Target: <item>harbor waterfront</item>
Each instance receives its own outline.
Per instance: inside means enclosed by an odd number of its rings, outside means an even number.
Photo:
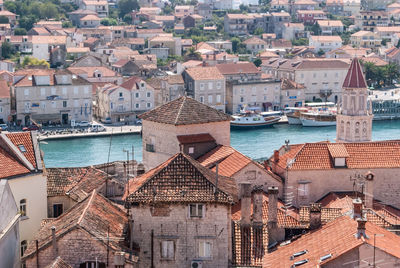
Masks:
[[[334,142],[336,137],[336,127],[315,127],[307,128],[300,126],[284,124],[279,124],[269,128],[244,130],[231,130],[231,145],[236,149],[246,155],[254,159],[261,159],[271,156],[274,150],[285,144],[285,140],[289,140],[291,144],[309,142],[315,142],[327,140]],[[44,152],[44,160],[46,167],[75,167],[99,164],[107,162],[110,145],[110,137],[92,137],[88,138],[79,138],[56,140],[49,140],[40,143],[41,150]],[[113,136],[111,142],[110,161],[122,160],[126,160],[127,154],[123,149],[131,151],[133,145],[134,149],[134,158],[138,161],[142,161],[142,143],[140,134],[130,134],[126,135]],[[373,126],[373,140],[389,140],[400,139],[400,120],[386,120],[384,121],[374,121]],[[132,155],[128,156],[131,160]]]

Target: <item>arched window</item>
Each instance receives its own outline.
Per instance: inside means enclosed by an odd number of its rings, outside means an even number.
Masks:
[[[26,202],[27,204],[26,199],[21,199],[20,202],[20,212],[22,217],[26,216],[27,215],[26,204]]]
[[[28,241],[25,240],[21,241],[20,247],[21,257],[22,257],[27,248],[27,242]]]

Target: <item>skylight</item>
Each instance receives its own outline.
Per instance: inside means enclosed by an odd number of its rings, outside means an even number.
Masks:
[[[294,268],[302,265],[308,263],[308,259],[305,259],[294,263],[291,267],[292,268]]]
[[[23,153],[27,152],[26,151],[26,150],[25,146],[21,144],[22,145],[18,145],[19,150]]]
[[[326,255],[325,255],[320,258],[320,262],[322,262],[332,257],[332,254],[328,254]]]
[[[305,250],[302,250],[304,251],[297,252],[293,254],[290,258],[292,260],[295,258],[305,254],[309,251]]]

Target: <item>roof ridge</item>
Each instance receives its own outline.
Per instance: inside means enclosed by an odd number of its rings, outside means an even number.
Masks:
[[[82,221],[87,211],[92,203],[94,198],[96,194],[96,190],[93,190],[87,205],[86,206],[83,211],[79,219],[78,220],[77,224],[78,224],[79,226]]]
[[[178,120],[181,114],[181,112],[185,102],[186,102],[187,97],[185,95],[182,100],[182,102],[179,108],[177,115],[175,119],[175,125],[177,124],[179,120]]]

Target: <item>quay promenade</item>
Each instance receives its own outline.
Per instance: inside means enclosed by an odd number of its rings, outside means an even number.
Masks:
[[[104,126],[106,130],[107,131],[99,132],[90,132],[88,129],[84,132],[72,133],[68,133],[62,134],[64,133],[56,134],[47,134],[47,135],[40,133],[38,135],[38,141],[53,140],[67,139],[80,138],[103,137],[114,135],[140,134],[141,130],[141,126],[136,126],[130,125],[124,126],[126,125],[122,126]]]

